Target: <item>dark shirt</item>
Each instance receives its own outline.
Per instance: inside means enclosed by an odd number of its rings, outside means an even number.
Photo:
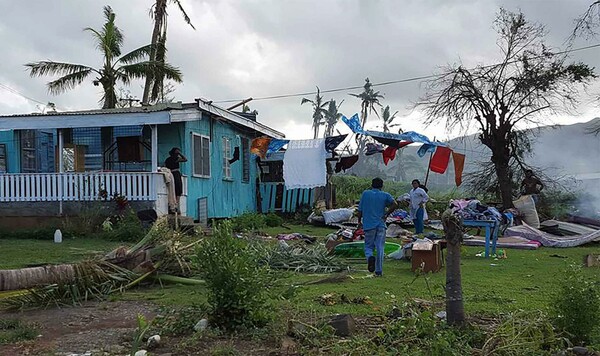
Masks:
[[[526,195],[539,194],[540,190],[537,186],[543,187],[542,183],[537,177],[533,176],[534,177],[525,178],[522,182],[521,186],[524,187],[524,192]]]
[[[171,170],[180,168],[180,164],[178,158],[178,157],[169,156],[165,161],[165,167]]]

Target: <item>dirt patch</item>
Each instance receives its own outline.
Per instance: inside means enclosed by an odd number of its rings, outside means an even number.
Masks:
[[[57,355],[82,354],[91,350],[93,355],[104,354],[128,354],[128,345],[132,340],[134,332],[137,326],[137,317],[140,313],[148,319],[152,319],[156,314],[156,306],[146,302],[120,301],[118,302],[88,302],[79,307],[57,308],[20,312],[16,313],[0,312],[0,318],[19,319],[26,323],[32,323],[37,326],[40,334],[36,340],[17,344],[0,346],[0,355]]]

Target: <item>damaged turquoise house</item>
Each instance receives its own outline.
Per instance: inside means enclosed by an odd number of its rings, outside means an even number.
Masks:
[[[136,210],[155,209],[159,216],[168,212],[167,188],[164,175],[160,169],[171,148],[179,146],[189,161],[180,165],[184,179],[184,190],[180,205],[181,214],[203,223],[212,218],[230,218],[249,211],[257,211],[258,166],[249,151],[252,138],[261,137],[284,138],[283,134],[257,121],[256,115],[227,110],[199,98],[195,103],[172,103],[141,107],[35,114],[0,116],[0,217],[32,217],[76,215],[88,202],[102,200],[99,192],[124,195]]]

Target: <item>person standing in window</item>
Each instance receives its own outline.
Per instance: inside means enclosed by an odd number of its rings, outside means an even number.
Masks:
[[[180,162],[187,162],[187,158],[182,154],[180,149],[174,146],[169,152],[169,156],[164,163],[166,168],[168,168],[172,173],[174,181],[175,192],[176,198],[176,209],[179,213],[179,207],[180,197],[183,192],[183,187],[182,176],[180,170]]]

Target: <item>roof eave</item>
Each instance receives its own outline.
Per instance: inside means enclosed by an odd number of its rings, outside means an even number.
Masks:
[[[267,135],[271,137],[281,139],[285,138],[284,134],[265,125],[248,119],[234,113],[218,106],[212,104],[212,102],[201,99],[195,99],[198,104],[198,108],[202,110],[213,114],[235,123],[252,129],[256,131]]]

